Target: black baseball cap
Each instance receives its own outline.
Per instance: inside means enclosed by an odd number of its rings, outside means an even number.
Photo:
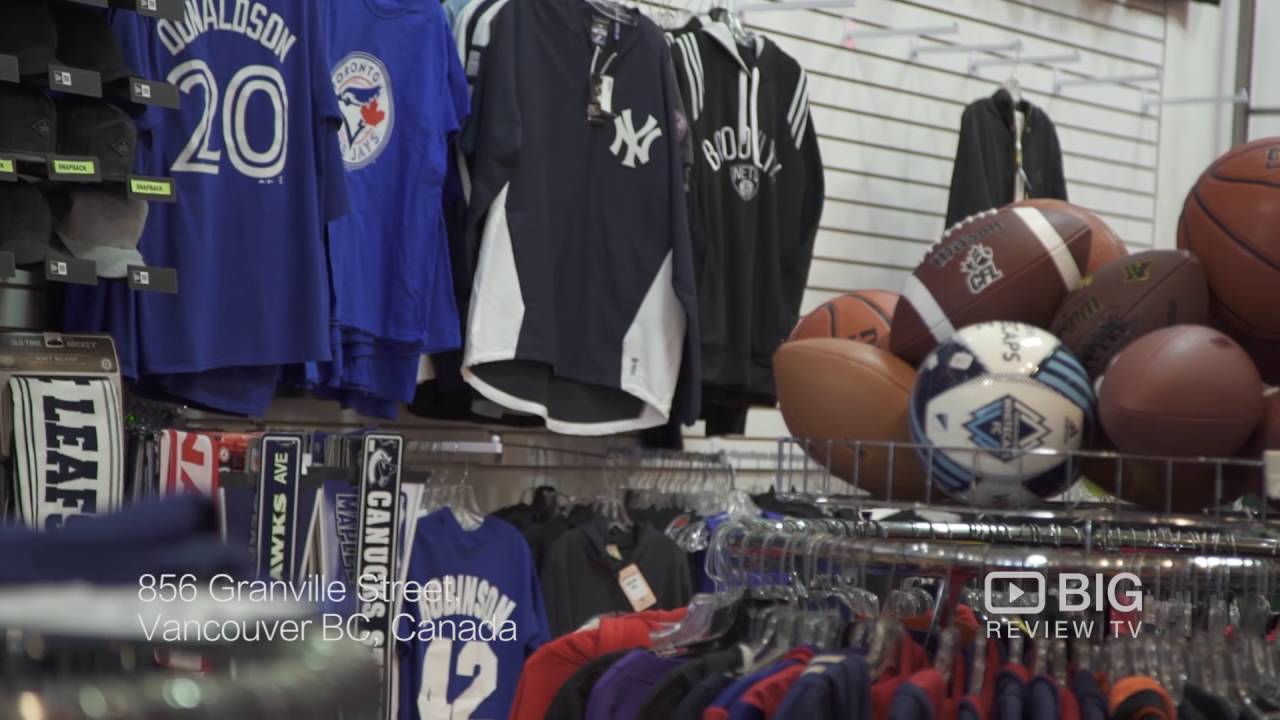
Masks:
[[[104,11],[83,5],[63,2],[54,5],[53,15],[55,19],[58,43],[58,58],[64,65],[99,72],[103,83],[111,83],[137,75],[125,62],[123,54]]]
[[[35,76],[46,74],[50,63],[59,62],[54,52],[58,45],[58,33],[47,0],[4,0],[0,5],[0,53],[17,57],[21,74]]]
[[[103,101],[87,101],[63,100],[58,103],[59,117],[57,139],[58,154],[97,157],[99,170],[103,179],[123,181],[134,169],[137,140],[137,129],[129,115],[113,104]]]
[[[47,155],[56,151],[57,130],[55,103],[44,93],[35,89],[0,82],[0,154],[30,161],[45,162]]]
[[[53,228],[53,219],[49,204],[39,189],[29,183],[18,182],[14,183],[0,183],[0,251],[14,253],[18,265],[42,264],[50,247]]]

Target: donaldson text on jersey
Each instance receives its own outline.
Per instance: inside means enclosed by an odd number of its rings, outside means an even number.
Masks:
[[[186,14],[183,22],[173,22],[162,19],[157,22],[157,32],[161,41],[173,55],[178,55],[190,44],[207,32],[218,30],[234,32],[247,36],[272,52],[284,63],[298,38],[288,27],[284,19],[262,3],[249,0],[185,0]]]

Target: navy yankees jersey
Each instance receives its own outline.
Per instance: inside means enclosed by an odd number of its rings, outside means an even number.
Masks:
[[[469,239],[475,272],[465,339],[464,377],[482,396],[504,407],[543,417],[552,431],[575,434],[605,434],[662,425],[673,415],[690,423],[697,413],[698,325],[680,148],[686,126],[678,111],[678,97],[670,55],[660,29],[636,10],[623,21],[601,17],[579,0],[510,1],[492,21],[473,103],[475,127],[467,132],[475,154]],[[679,382],[692,390],[673,403]]]
[[[757,34],[746,46],[738,44],[726,24],[701,16],[670,37],[677,78],[689,117],[694,150],[689,192],[689,209],[701,314],[704,403],[712,406],[744,399],[773,405],[772,355],[794,327],[806,283],[824,197],[823,171],[816,134],[810,117],[808,76],[800,65],[771,41]]]

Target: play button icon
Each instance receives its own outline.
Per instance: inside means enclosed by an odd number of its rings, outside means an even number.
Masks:
[[[1035,615],[1043,612],[1046,606],[1045,578],[1041,573],[1033,571],[996,571],[988,574],[984,580],[984,604],[988,613],[999,615]]]
[[[1010,604],[1014,604],[1018,603],[1019,599],[1028,594],[1017,585],[1015,584],[1010,586],[1008,599]]]

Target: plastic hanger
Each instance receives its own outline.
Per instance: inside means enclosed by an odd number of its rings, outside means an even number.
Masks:
[[[636,21],[629,9],[622,5],[611,0],[584,0],[588,5],[601,14],[609,18],[628,25],[634,25]]]
[[[718,7],[711,10],[709,14],[711,19],[726,26],[737,44],[746,47],[751,47],[755,41],[754,35],[746,30],[742,25],[739,17],[724,7]]]

